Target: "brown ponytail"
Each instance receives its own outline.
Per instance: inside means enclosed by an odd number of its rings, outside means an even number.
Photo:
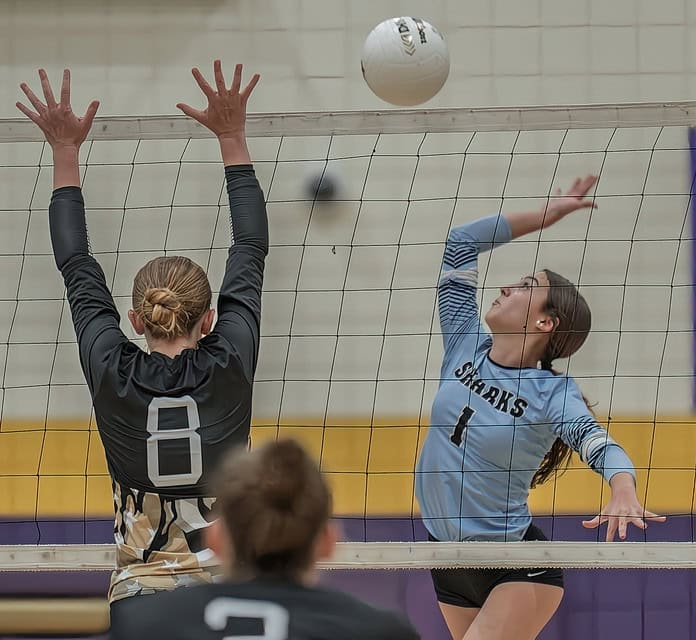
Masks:
[[[535,473],[531,482],[531,489],[544,483],[556,472],[564,473],[567,469],[572,456],[572,449],[560,438],[556,438],[551,447],[544,457],[539,468]],[[552,368],[549,362],[542,359],[541,368],[553,372],[555,376],[561,373]]]
[[[546,269],[544,270],[549,282],[548,297],[543,311],[555,319],[555,326],[540,362],[541,368],[559,376],[559,372],[553,369],[552,362],[558,358],[568,358],[579,350],[589,334],[591,323],[591,312],[585,299],[571,282],[553,271]],[[573,450],[558,437],[545,456],[539,468],[532,478],[531,488],[542,484],[558,471],[565,472],[570,462]],[[591,413],[593,408],[583,394],[583,398]]]
[[[217,507],[231,539],[234,565],[238,572],[255,575],[270,574],[294,578],[313,565],[314,557],[314,543],[331,516],[332,504],[330,492],[317,465],[297,442],[290,440],[282,440],[269,443],[253,451],[237,451],[224,462],[220,477]]]

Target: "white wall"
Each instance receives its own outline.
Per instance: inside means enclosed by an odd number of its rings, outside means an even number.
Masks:
[[[590,219],[585,213],[542,237],[497,252],[489,269],[482,263],[482,285],[494,288],[539,265],[551,267],[580,281],[594,311],[596,333],[571,367],[602,413],[676,413],[690,410],[691,314],[688,234],[688,170],[685,131],[635,131],[532,135],[429,136],[415,168],[420,135],[382,138],[365,184],[365,170],[376,139],[283,141],[280,169],[272,174],[279,141],[254,141],[254,154],[270,203],[273,248],[269,263],[264,323],[265,339],[257,390],[257,414],[269,418],[365,416],[427,414],[440,354],[438,339],[430,340],[434,299],[432,287],[448,225],[500,208],[526,207],[581,172],[603,170],[597,197],[601,210]],[[229,69],[238,60],[263,76],[252,103],[252,111],[275,111],[384,108],[362,82],[359,61],[361,43],[372,25],[391,15],[414,14],[434,22],[447,37],[452,59],[451,77],[431,106],[505,105],[696,99],[696,6],[686,0],[445,0],[439,2],[307,0],[203,1],[18,0],[0,5],[0,117],[15,117],[19,81],[36,82],[35,69],[43,65],[56,80],[63,66],[72,67],[76,110],[93,98],[102,100],[101,114],[171,114],[177,101],[201,103],[188,69],[195,64],[207,70],[213,57],[221,57]],[[0,214],[4,271],[0,326],[11,342],[35,345],[10,346],[4,386],[19,387],[5,392],[4,416],[64,415],[87,406],[73,347],[52,342],[73,339],[59,298],[60,286],[48,250],[44,209],[50,192],[50,171],[37,172],[41,145],[0,145],[0,165],[29,165],[22,169],[0,166],[6,212]],[[177,142],[140,145],[104,143],[93,146],[89,163],[125,161],[121,168],[91,166],[85,182],[92,240],[110,277],[114,274],[115,250],[142,252],[120,256],[115,291],[124,309],[133,269],[163,248],[166,225],[171,224],[167,250],[193,252],[218,279],[224,254],[224,224],[215,228],[220,179],[218,166],[193,162],[216,159],[215,147],[201,141],[187,148],[181,177],[176,181],[177,165],[138,164],[129,189],[130,162],[178,161],[185,148]],[[298,185],[310,166],[297,160],[338,158],[347,154],[363,156],[350,161],[333,161],[343,176],[347,197],[357,198],[366,186],[362,208],[355,201],[311,214],[309,203],[287,203],[301,194]],[[397,242],[400,235],[404,246],[384,249],[366,245]],[[414,204],[378,201],[403,199],[411,188]],[[125,202],[127,210],[123,239],[117,243]],[[28,231],[27,259],[17,255]],[[42,388],[50,378],[68,386]],[[390,293],[389,287],[422,287]],[[54,361],[52,375],[44,363]]]
[[[432,106],[570,103],[681,99],[696,98],[696,6],[688,0],[431,0],[427,2],[407,0],[155,0],[144,2],[132,0],[6,0],[0,7],[0,85],[10,95],[0,106],[0,116],[14,116],[14,87],[42,65],[55,74],[66,64],[74,69],[77,105],[95,96],[103,100],[102,114],[173,113],[176,101],[198,99],[197,91],[187,73],[192,65],[207,66],[214,56],[230,63],[241,60],[264,75],[254,101],[258,111],[369,108],[384,106],[363,86],[358,57],[363,40],[373,25],[392,15],[411,14],[422,16],[439,26],[448,39],[452,57],[452,77]]]

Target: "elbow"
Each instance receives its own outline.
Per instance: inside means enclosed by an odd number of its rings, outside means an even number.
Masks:
[[[450,229],[447,238],[447,245],[458,243],[461,239],[461,229],[457,227]]]

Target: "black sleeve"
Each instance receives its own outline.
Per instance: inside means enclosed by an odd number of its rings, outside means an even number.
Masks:
[[[107,354],[113,347],[127,339],[120,329],[119,324],[120,319],[100,265],[89,253],[84,204],[80,187],[64,187],[54,191],[49,208],[49,221],[51,238],[55,260],[64,280],[79,348],[81,365],[91,392],[96,393],[103,372]]]
[[[228,255],[225,272],[218,299],[218,318],[213,332],[225,338],[237,353],[246,377],[252,381],[256,366],[259,348],[261,299],[265,258],[268,252],[268,223],[264,195],[251,164],[225,167],[230,209],[231,230],[233,242]]]

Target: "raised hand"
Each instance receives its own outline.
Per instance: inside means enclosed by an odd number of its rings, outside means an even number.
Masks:
[[[197,68],[192,69],[192,73],[208,102],[207,107],[202,110],[198,110],[186,104],[180,103],[176,105],[183,113],[197,121],[221,138],[245,135],[246,108],[248,99],[260,77],[258,73],[254,75],[244,89],[240,90],[242,74],[242,64],[236,64],[232,85],[228,89],[225,83],[220,60],[214,60],[214,75],[216,90],[212,88]]]
[[[44,96],[45,104],[36,96],[26,83],[21,83],[20,87],[36,111],[33,111],[21,102],[16,103],[17,108],[36,124],[43,132],[47,141],[54,150],[64,147],[78,148],[84,141],[91,127],[95,115],[99,106],[99,102],[95,100],[90,103],[83,117],[78,117],[73,113],[70,102],[70,73],[69,69],[64,69],[60,97],[60,102],[56,102],[49,80],[44,69],[39,69],[39,75]]]
[[[659,522],[665,522],[666,518],[646,510],[640,503],[637,497],[633,480],[629,474],[623,473],[618,473],[611,479],[612,494],[611,499],[601,513],[590,520],[582,521],[583,527],[592,529],[601,526],[606,521],[607,525],[606,542],[613,541],[617,533],[622,541],[626,537],[628,524],[632,524],[640,529],[647,529],[646,521]]]
[[[588,175],[583,178],[577,178],[571,187],[565,194],[559,189],[549,200],[546,207],[546,216],[552,218],[551,222],[555,222],[568,214],[580,209],[591,208],[598,208],[593,199],[585,197],[594,186],[598,180],[598,176],[592,175]]]

